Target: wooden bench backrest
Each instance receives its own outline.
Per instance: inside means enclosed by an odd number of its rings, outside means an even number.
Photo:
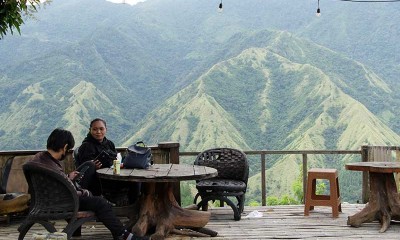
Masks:
[[[34,156],[32,153],[28,155],[8,156],[2,156],[0,159],[0,170],[1,174],[0,179],[1,193],[28,193],[28,186],[23,172],[22,167],[28,160]],[[72,160],[70,155],[62,165],[68,165],[73,164]]]
[[[25,178],[24,173],[23,175],[22,165],[26,163],[29,158],[29,156],[15,156],[17,157],[12,157],[8,159],[3,169],[2,174],[2,180],[1,182],[3,191],[5,191],[5,193],[16,193],[14,192],[27,193],[28,191],[28,185]]]

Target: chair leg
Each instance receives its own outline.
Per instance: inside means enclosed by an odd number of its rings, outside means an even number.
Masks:
[[[237,206],[239,210],[239,213],[243,213],[244,209],[245,195],[243,194],[244,195],[236,196],[236,198],[238,202]]]
[[[208,201],[211,200],[213,199],[211,199],[207,200],[202,198],[202,200],[197,204],[197,208],[199,211],[200,207],[203,211],[208,211]]]
[[[20,231],[19,235],[18,240],[23,240],[26,234],[29,230],[34,224],[34,222],[32,221],[27,221],[23,222],[18,228],[19,233]]]
[[[81,232],[81,226],[79,226],[72,234],[73,237],[77,237],[82,235]]]
[[[228,198],[224,196],[209,196],[211,197],[206,197],[202,198],[202,200],[198,205],[197,204],[198,208],[203,205],[208,203],[208,201],[215,200],[219,200],[220,202],[224,202],[228,204],[232,209],[234,213],[234,220],[238,221],[239,220],[241,219],[241,213],[239,212],[239,208]],[[203,211],[206,211],[204,208],[203,209]]]
[[[197,206],[198,211],[200,208],[204,211],[208,211],[208,201],[213,200],[213,198],[206,197],[206,196],[200,194],[202,193],[198,192],[195,197],[194,200],[194,204],[198,205]],[[200,199],[201,199],[199,203],[196,203],[198,198],[200,197]]]
[[[211,201],[220,200],[217,198],[214,197],[216,196],[201,196],[200,194],[201,200],[198,205],[197,203],[198,209],[201,207],[203,211],[208,211],[208,202]]]
[[[68,237],[66,238],[70,239],[73,235],[79,228],[79,232],[81,228],[81,225],[88,221],[91,221],[96,219],[94,216],[92,217],[80,218],[74,221],[70,221],[67,225],[63,230],[67,235]]]
[[[194,198],[193,204],[196,204],[197,200],[200,195],[201,194],[197,193]]]
[[[74,232],[72,234],[73,237],[77,237],[82,235],[81,232],[81,226],[78,226]],[[71,219],[68,219],[66,220],[68,224],[71,223]]]
[[[57,230],[52,223],[51,223],[47,221],[36,221],[31,220],[23,222],[19,227],[18,230],[20,232],[18,240],[23,240],[26,234],[35,223],[41,224],[48,232],[56,232]]]
[[[234,220],[239,221],[241,218],[241,214],[239,208],[228,198],[224,196],[217,198],[221,201],[224,201],[225,202],[231,207],[234,212]]]

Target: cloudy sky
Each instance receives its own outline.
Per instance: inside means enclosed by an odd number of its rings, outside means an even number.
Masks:
[[[115,3],[123,3],[133,5],[138,4],[136,3],[147,1],[145,0],[107,0],[107,1]]]

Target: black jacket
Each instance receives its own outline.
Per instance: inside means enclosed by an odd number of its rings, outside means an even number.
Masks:
[[[93,137],[89,132],[87,136],[83,141],[82,144],[79,148],[77,155],[76,154],[75,165],[78,166],[80,165],[84,162],[94,160],[102,151],[106,152],[109,156],[109,160],[108,158],[104,163],[102,160],[102,167],[110,167],[115,159],[116,159],[117,154],[114,143],[110,140],[108,140],[105,136],[101,143],[94,138]]]

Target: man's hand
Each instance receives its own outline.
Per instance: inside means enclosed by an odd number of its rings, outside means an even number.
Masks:
[[[79,172],[78,171],[74,171],[68,174],[68,178],[72,181],[76,179],[79,175]]]
[[[98,160],[91,160],[95,163],[96,169],[100,169],[102,165],[102,163]]]

